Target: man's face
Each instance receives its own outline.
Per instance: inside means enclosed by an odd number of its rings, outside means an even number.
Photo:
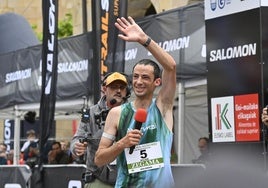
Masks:
[[[60,153],[61,152],[61,148],[58,144],[54,144],[53,146],[52,144],[52,150],[56,152],[56,153]]]
[[[205,153],[207,150],[207,144],[206,140],[202,139],[200,139],[198,145],[199,149],[201,153]]]
[[[4,145],[0,145],[0,152],[6,152],[7,149],[6,148]]]
[[[67,150],[67,144],[65,142],[61,142],[61,146],[62,150]]]
[[[104,89],[106,97],[107,102],[109,102],[113,99],[114,99],[118,102],[117,103],[113,105],[115,106],[119,105],[123,103],[125,99],[127,91],[127,86],[124,82],[120,81],[115,81],[104,87],[106,88]]]
[[[152,95],[155,89],[160,83],[160,78],[156,79],[154,77],[154,69],[152,66],[148,65],[137,64],[133,71],[133,76],[132,80],[134,92],[135,92],[136,96],[142,97],[148,95]]]

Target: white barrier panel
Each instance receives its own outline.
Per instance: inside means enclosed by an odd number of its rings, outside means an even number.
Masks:
[[[23,188],[19,185],[21,184],[15,184],[11,183],[13,184],[5,184],[5,187],[3,188]]]
[[[68,187],[69,188],[82,188],[82,182],[80,181],[75,180],[71,180],[70,182],[69,180]]]
[[[31,170],[28,165],[0,165],[0,187],[7,188],[30,188],[30,180],[31,174],[32,176]]]

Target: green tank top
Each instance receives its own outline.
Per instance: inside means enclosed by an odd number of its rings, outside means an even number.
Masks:
[[[164,167],[130,174],[128,172],[127,164],[124,150],[118,157],[117,159],[118,173],[115,188],[128,188],[132,187],[139,188],[162,188],[164,187],[169,188],[174,187],[174,182],[172,174],[170,162],[172,141],[173,141],[173,134],[168,128],[156,104],[156,100],[154,98],[150,106],[147,110],[147,115],[146,122],[143,123],[141,129],[143,135],[140,141],[140,144],[144,144],[154,142],[160,142],[160,145],[164,162]],[[126,135],[128,131],[133,129],[135,122],[134,118],[135,110],[132,103],[126,103],[121,106],[122,107],[118,130],[117,137],[116,139],[119,140]]]

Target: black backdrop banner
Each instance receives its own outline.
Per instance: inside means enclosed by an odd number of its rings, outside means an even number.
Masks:
[[[136,20],[139,25],[157,42],[174,57],[178,66],[177,75],[178,80],[184,79],[188,80],[193,79],[206,79],[207,67],[206,62],[204,9],[204,3],[199,3],[189,6],[171,10],[155,15],[146,17],[141,20]],[[100,64],[92,62],[101,62],[93,59],[93,53],[95,57],[96,55],[93,48],[97,48],[96,38],[93,31],[80,35],[59,40],[58,43],[58,69],[57,92],[57,101],[67,101],[75,99],[80,99],[84,96],[92,97],[94,91],[98,91],[93,86],[96,82],[96,77],[100,78],[99,74],[95,75],[98,71],[95,66]],[[29,104],[39,102],[41,94],[41,70],[40,66],[41,58],[41,45],[32,46],[32,47],[5,54],[0,55],[0,109],[13,106],[18,104]],[[119,45],[110,49],[118,49],[114,56],[106,54],[107,58],[108,71],[122,71],[130,75],[133,66],[137,61],[143,58],[153,58],[142,45],[134,43],[126,42],[123,60]],[[123,42],[120,38],[117,42]],[[113,22],[110,27],[114,28]],[[112,61],[113,57],[116,60]]]
[[[159,14],[148,16],[140,20],[136,20],[137,22],[147,34],[151,36],[158,44],[174,57],[178,67],[177,70],[177,80],[206,79],[206,62],[205,33],[204,10],[204,3],[197,3],[192,5],[170,10]],[[141,59],[145,58],[155,60],[151,54],[142,46],[136,43],[126,42],[125,59],[125,71],[127,74],[131,74],[133,65]]]
[[[41,54],[42,46],[38,45],[29,48],[10,53],[4,54],[0,56],[0,102],[0,109],[16,105],[17,104],[27,104],[39,102],[41,95],[41,61]],[[56,94],[57,101],[63,101],[81,98],[82,96],[86,96],[92,94],[92,87],[90,84],[89,80],[91,80],[92,58],[93,54],[91,45],[91,33],[84,34],[73,37],[62,39],[58,41],[58,68],[57,91],[57,96]]]
[[[40,139],[39,141],[40,155],[43,156],[43,150],[44,146],[48,139],[51,127],[53,123],[54,119],[55,106],[56,96],[57,74],[57,70],[58,58],[57,59],[58,51],[57,31],[58,19],[58,1],[54,0],[48,1],[44,0],[42,1],[43,15],[43,39],[42,62],[42,85],[40,107]],[[42,157],[40,157],[40,163],[42,163]]]
[[[58,0],[52,0],[48,1],[46,0],[42,0],[43,20],[43,38],[42,61],[42,86],[41,90],[40,111],[40,128],[39,147],[40,155],[38,163],[39,165],[38,171],[34,171],[34,177],[36,177],[38,187],[42,187],[43,182],[42,181],[43,179],[42,174],[43,156],[45,156],[45,145],[48,140],[54,119],[56,96],[57,75],[58,53],[57,27],[58,23]]]

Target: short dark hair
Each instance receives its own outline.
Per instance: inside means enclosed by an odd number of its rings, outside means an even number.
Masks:
[[[207,137],[200,137],[198,141],[202,140],[202,139],[206,141],[208,144],[209,142],[209,138]]]
[[[143,59],[141,60],[134,65],[133,68],[132,73],[133,71],[136,66],[136,65],[140,64],[138,65],[151,65],[154,69],[154,79],[161,78],[161,71],[159,66],[155,61],[148,59]]]
[[[35,130],[31,129],[27,131],[26,134],[27,136],[34,135],[35,135]]]
[[[58,141],[54,141],[51,146],[56,145],[58,145],[61,149],[61,143]]]

